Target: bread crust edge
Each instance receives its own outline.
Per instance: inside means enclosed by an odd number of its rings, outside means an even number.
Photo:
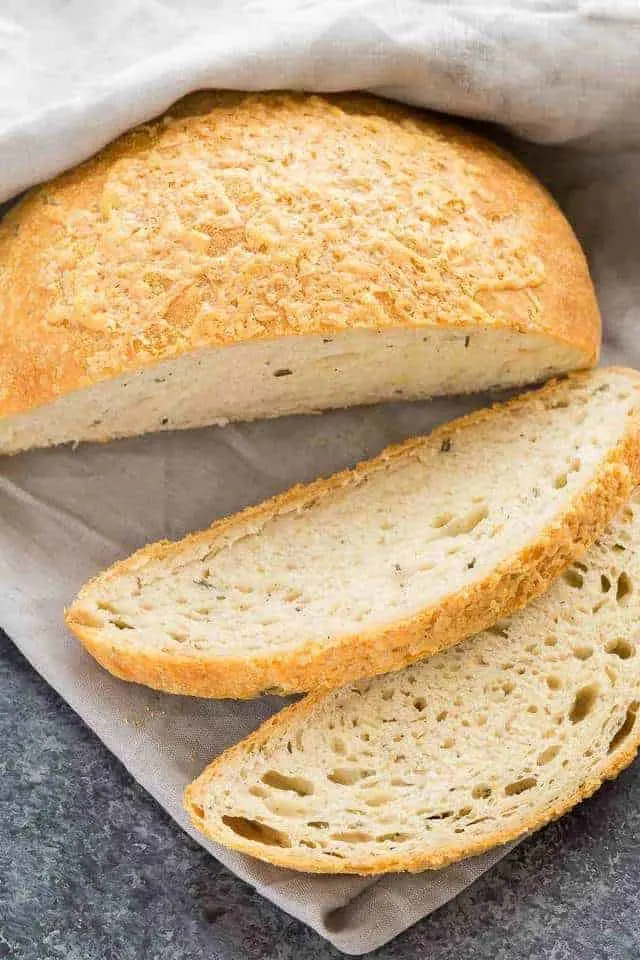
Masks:
[[[608,780],[613,780],[634,761],[640,746],[640,722],[636,721],[630,742],[613,754],[597,775],[590,776],[574,791],[543,812],[538,811],[505,829],[499,830],[473,842],[447,847],[438,852],[426,852],[408,856],[396,855],[360,861],[342,861],[336,858],[324,858],[286,853],[288,848],[270,847],[242,838],[230,830],[226,831],[211,829],[198,814],[202,792],[220,767],[249,748],[257,748],[273,735],[285,730],[290,718],[308,715],[323,698],[322,692],[311,694],[270,718],[248,737],[224,751],[185,789],[183,803],[194,827],[209,839],[226,847],[277,866],[301,872],[324,874],[352,874],[364,876],[398,872],[414,873],[438,869],[467,858],[478,855],[534,832],[565,814],[578,804],[591,796]]]
[[[48,293],[41,293],[29,310],[35,319],[30,356],[17,349],[13,326],[24,337],[24,314],[10,307],[13,300],[18,304],[33,280],[29,265],[49,240],[55,237],[58,227],[45,216],[49,195],[54,193],[59,217],[71,217],[96,199],[96,193],[117,159],[133,157],[160,135],[164,116],[187,117],[192,105],[203,94],[192,94],[173,105],[164,114],[123,134],[79,166],[42,185],[32,188],[0,222],[0,249],[5,260],[15,259],[21,266],[0,299],[8,317],[0,331],[6,341],[6,359],[0,371],[12,388],[0,394],[0,417],[11,417],[38,409],[61,398],[136,371],[199,348],[222,349],[224,345],[297,335],[286,325],[278,324],[258,338],[244,330],[230,335],[222,327],[204,340],[192,330],[184,331],[185,315],[172,327],[168,347],[158,348],[141,363],[134,350],[114,355],[111,339],[76,324],[57,328],[54,336],[44,323],[56,298]],[[492,317],[490,326],[548,338],[549,343],[571,348],[581,355],[575,367],[588,368],[598,361],[601,331],[600,314],[586,258],[572,228],[550,193],[515,157],[490,140],[431,112],[363,94],[317,95],[331,105],[358,100],[382,116],[399,120],[409,118],[426,128],[442,131],[450,138],[453,152],[473,163],[478,163],[493,186],[494,198],[503,210],[515,210],[527,228],[531,248],[544,263],[546,276],[542,286],[531,289],[541,305],[541,314],[534,319],[516,305],[511,291],[503,292],[503,308]],[[392,311],[383,323],[385,329],[475,328],[473,316],[460,316],[450,324],[441,324],[436,316],[413,324],[398,324]],[[305,332],[321,335],[341,330],[328,314]],[[105,351],[111,355],[111,366],[99,372],[92,371],[89,361]],[[247,94],[248,101],[275,103],[278,97],[271,94]],[[212,111],[229,94],[208,92]],[[284,98],[292,105],[304,103],[304,95],[292,93]],[[48,367],[43,370],[36,363],[38,353],[48,355]],[[57,191],[62,187],[71,191],[58,202]],[[368,329],[375,329],[377,324],[363,324]]]
[[[104,638],[83,609],[83,598],[100,583],[133,572],[150,560],[162,559],[173,552],[180,553],[198,543],[254,530],[279,513],[297,509],[341,487],[355,483],[421,445],[426,438],[413,438],[384,450],[377,457],[325,479],[299,485],[257,505],[215,522],[212,526],[176,542],[164,541],[147,546],[87,582],[65,614],[65,622],[93,657],[114,676],[170,693],[221,699],[247,699],[266,692],[288,694],[314,689],[333,689],[358,678],[390,672],[453,645],[478,632],[542,594],[555,578],[573,561],[580,558],[629,497],[633,486],[640,482],[640,413],[630,418],[624,435],[587,487],[573,501],[563,517],[547,526],[536,541],[497,567],[491,574],[413,616],[382,628],[346,635],[326,648],[314,640],[297,649],[248,658],[226,657],[196,658],[178,654],[120,648]],[[531,402],[532,390],[507,402],[493,405],[436,428],[427,438],[432,443],[488,418],[496,408],[514,409]],[[542,400],[557,387],[557,380],[532,393]],[[638,371],[622,371],[640,383]],[[567,379],[588,378],[590,374],[573,374]]]

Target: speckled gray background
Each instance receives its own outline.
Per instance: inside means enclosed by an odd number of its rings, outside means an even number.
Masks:
[[[18,653],[9,640],[0,633],[0,739],[2,754],[0,785],[0,957],[15,960],[335,960],[343,956],[305,926],[287,916],[251,890],[187,837]],[[380,960],[634,960],[640,956],[640,808],[640,762],[568,816],[529,839],[460,896],[370,956]]]

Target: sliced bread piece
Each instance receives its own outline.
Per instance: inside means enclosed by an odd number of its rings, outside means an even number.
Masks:
[[[266,690],[287,692],[313,689],[317,684],[340,686],[345,680],[395,669],[477,632],[542,592],[554,577],[588,547],[640,480],[640,374],[622,369],[603,369],[578,375],[443,426],[429,436],[412,439],[351,470],[292,490],[177,542],[151,545],[87,583],[67,613],[67,623],[97,660],[118,676],[171,692],[212,697],[252,697]]]
[[[361,681],[328,695],[314,694],[273,717],[247,739],[223,753],[186,791],[186,804],[195,825],[211,839],[255,857],[300,871],[368,874],[436,868],[513,839],[561,815],[627,766],[636,754],[640,732],[640,496],[628,504],[603,537],[542,596],[518,614],[450,650],[393,674]]]
[[[30,192],[5,218],[0,233],[0,453],[79,440],[95,440],[237,420],[536,382],[565,371],[594,365],[601,341],[598,308],[583,252],[563,214],[536,179],[491,142],[422,111],[363,95],[310,96],[305,94],[201,92],[179,101],[165,115],[132,131],[77,168]]]

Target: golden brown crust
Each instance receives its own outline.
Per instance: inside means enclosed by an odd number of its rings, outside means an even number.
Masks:
[[[423,112],[362,95],[313,96],[288,94],[199,93],[177,103],[165,117],[130,132],[80,167],[33,191],[6,217],[0,228],[0,417],[20,413],[101,381],[203,347],[357,327],[377,329],[442,325],[473,327],[498,326],[549,337],[551,343],[575,349],[575,367],[592,365],[597,357],[600,333],[599,315],[584,256],[568,224],[548,194],[517,162],[492,144]]]
[[[275,514],[302,509],[305,503],[328,495],[337,488],[361,482],[363,478],[421,445],[423,438],[414,438],[386,449],[378,457],[330,477],[293,488],[258,505],[221,520],[177,543],[165,541],[147,546],[87,583],[65,615],[67,624],[99,663],[119,678],[173,693],[206,697],[243,699],[271,690],[288,693],[319,688],[339,687],[348,679],[393,671],[453,644],[489,626],[544,592],[556,576],[582,555],[625,502],[635,484],[640,483],[640,417],[630,417],[624,436],[593,480],[573,502],[564,517],[546,528],[541,537],[513,559],[498,566],[489,576],[415,616],[382,629],[338,638],[330,647],[312,641],[295,650],[250,657],[192,657],[171,652],[138,650],[113,646],[93,624],[91,614],[83,609],[83,598],[93,590],[96,581],[104,583],[203,542],[211,544],[212,534],[221,540],[258,528]],[[435,429],[430,438],[446,437],[490,417],[492,408],[486,408]],[[529,393],[495,406],[514,410],[532,401]],[[555,388],[555,380],[534,393],[541,403]],[[626,370],[629,376],[640,382],[640,373]],[[570,379],[580,379],[590,374],[574,374]]]
[[[393,872],[418,872],[430,869],[438,869],[468,857],[479,855],[494,847],[510,842],[538,829],[558,818],[594,793],[607,780],[612,780],[634,760],[640,746],[640,727],[637,723],[626,745],[608,758],[599,775],[594,775],[585,780],[575,792],[561,799],[552,807],[523,818],[521,822],[472,842],[460,840],[460,846],[410,856],[396,854],[374,860],[356,862],[327,857],[323,859],[278,847],[255,843],[231,831],[218,832],[199,815],[201,797],[206,794],[207,782],[215,776],[219,767],[233,761],[235,756],[258,748],[273,736],[288,729],[290,722],[311,716],[316,705],[323,700],[323,693],[314,693],[270,718],[243,741],[230,747],[212,762],[185,790],[184,805],[195,827],[210,839],[240,852],[283,867],[299,871],[321,873],[370,875]]]

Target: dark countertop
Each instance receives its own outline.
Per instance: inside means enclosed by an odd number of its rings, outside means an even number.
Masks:
[[[0,634],[0,741],[3,747],[0,783],[0,957],[15,960],[338,960],[342,955],[300,923],[281,912],[222,867],[174,824],[67,706],[30,667],[4,635]],[[640,762],[568,816],[531,837],[459,897],[372,955],[378,960],[540,960],[639,960],[640,944]]]

